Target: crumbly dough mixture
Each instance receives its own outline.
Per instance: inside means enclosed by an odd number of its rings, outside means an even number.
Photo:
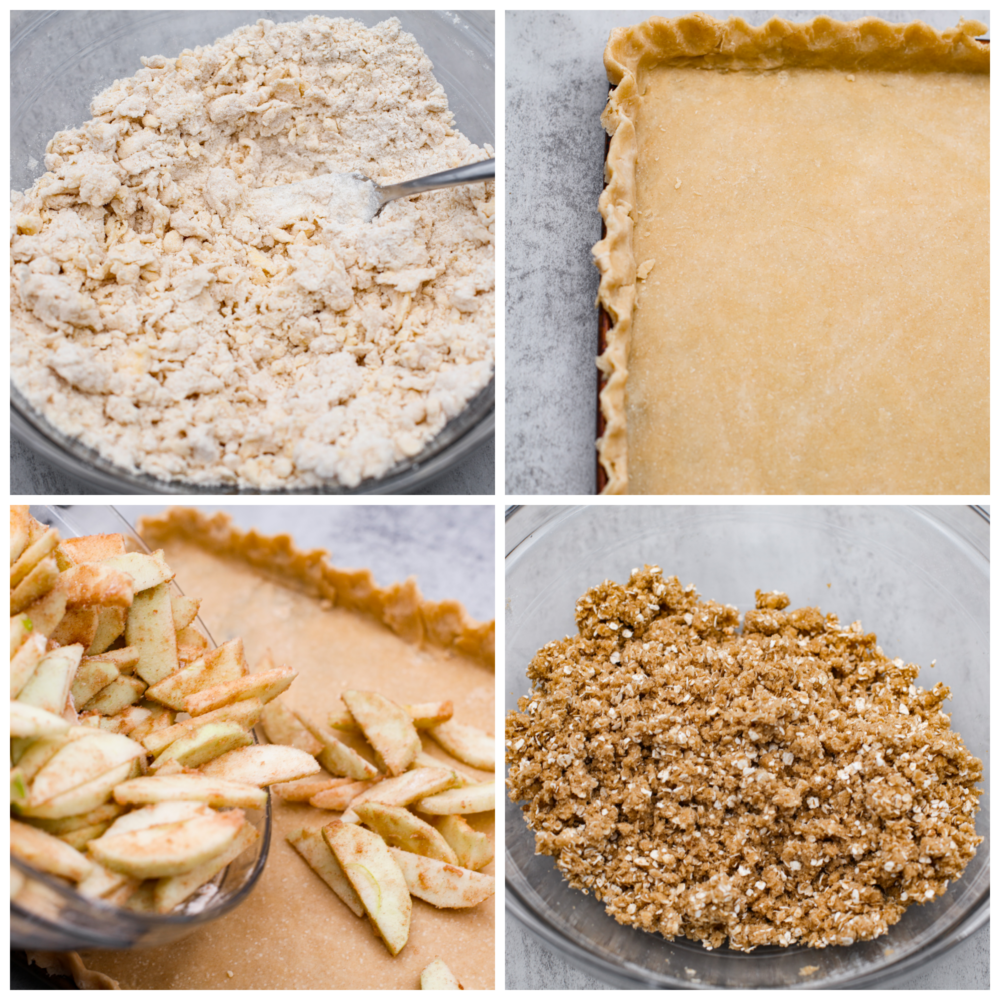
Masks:
[[[761,945],[845,945],[883,935],[910,905],[931,900],[959,877],[981,841],[973,828],[983,764],[967,750],[940,707],[951,692],[939,682],[930,691],[914,686],[919,667],[884,655],[874,636],[811,607],[788,611],[786,595],[757,591],[756,608],[740,620],[736,609],[706,599],[648,565],[623,586],[607,581],[584,594],[575,610],[580,634],[544,645],[528,668],[534,689],[506,723],[509,795],[522,805],[539,853],[550,854],[571,886],[595,893],[618,922],[661,933],[746,951]]]
[[[458,187],[392,203],[372,223],[361,221],[360,202],[370,193],[333,175],[359,171],[378,183],[394,183],[488,157],[454,129],[446,98],[416,40],[393,18],[369,30],[357,22],[313,16],[296,23],[259,22],[175,58],[149,57],[135,77],[118,81],[92,101],[92,120],[49,141],[43,177],[12,200],[11,377],[30,403],[58,428],[126,469],[164,478],[256,488],[309,487],[331,482],[351,487],[417,454],[492,377],[494,329],[494,185]]]

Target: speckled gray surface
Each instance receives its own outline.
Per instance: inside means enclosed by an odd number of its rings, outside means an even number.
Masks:
[[[592,494],[595,489],[597,315],[594,308],[599,276],[591,261],[590,248],[600,237],[601,221],[596,207],[603,183],[604,133],[599,120],[608,93],[602,53],[611,28],[644,20],[652,11],[519,11],[506,13],[506,492],[513,495]],[[794,11],[777,13],[794,21],[822,14],[845,20],[868,14],[894,21],[923,20],[940,29],[955,25],[960,16],[989,23],[989,11],[912,12],[908,11]],[[737,14],[758,25],[774,12],[748,11],[705,11],[721,18]]]

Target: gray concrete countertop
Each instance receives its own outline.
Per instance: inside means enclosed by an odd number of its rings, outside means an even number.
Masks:
[[[603,183],[604,132],[599,122],[608,92],[602,53],[611,28],[643,21],[652,11],[516,11],[506,13],[506,491],[508,495],[594,494],[596,479],[597,370],[594,363],[598,342],[596,299],[599,275],[591,260],[590,247],[601,238],[601,222],[597,206]],[[960,17],[989,22],[989,11],[762,12],[758,11],[706,11],[716,17],[740,16],[757,25],[775,14],[794,20],[824,14],[845,21],[869,13],[893,21],[922,20],[939,29],[954,26]]]

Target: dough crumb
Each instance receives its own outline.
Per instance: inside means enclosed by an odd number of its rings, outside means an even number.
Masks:
[[[645,566],[623,586],[608,580],[587,592],[576,605],[577,634],[541,647],[527,669],[533,690],[506,719],[509,798],[520,803],[540,854],[550,854],[571,886],[594,894],[618,922],[654,932],[748,952],[761,945],[844,945],[881,936],[911,905],[939,897],[961,875],[982,839],[974,830],[983,763],[969,753],[940,706],[951,694],[940,682],[928,691],[914,685],[919,667],[884,656],[874,635],[815,608],[790,609],[785,593],[756,591],[756,607],[740,617],[735,607],[707,600],[654,566]]]

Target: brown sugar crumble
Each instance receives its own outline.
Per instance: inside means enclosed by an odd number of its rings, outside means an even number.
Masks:
[[[940,683],[928,690],[913,686],[919,667],[884,656],[875,636],[811,607],[789,611],[785,593],[756,591],[756,608],[740,618],[736,608],[708,600],[648,565],[622,585],[607,581],[587,592],[576,606],[577,635],[549,643],[537,652],[527,671],[534,688],[505,721],[509,796],[521,805],[540,854],[550,854],[571,886],[596,895],[616,921],[649,931],[747,951],[762,945],[845,945],[883,935],[909,906],[934,899],[959,877],[981,841],[973,828],[983,764],[967,750],[940,706],[951,693]]]

